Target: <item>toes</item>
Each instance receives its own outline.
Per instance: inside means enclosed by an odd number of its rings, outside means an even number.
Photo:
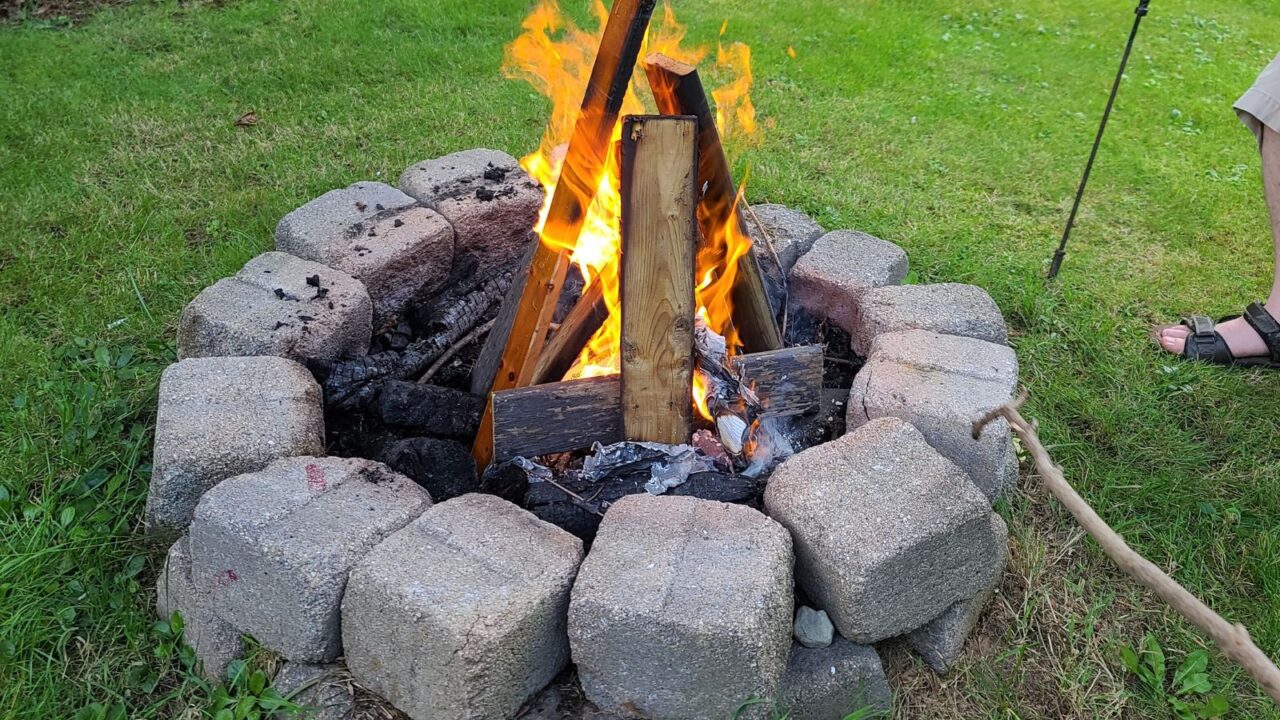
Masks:
[[[1163,335],[1159,339],[1159,343],[1164,350],[1171,353],[1181,355],[1184,349],[1186,341],[1186,337],[1174,337]]]
[[[1175,339],[1184,341],[1191,334],[1190,329],[1182,325],[1168,327],[1162,328],[1159,334],[1161,338]]]

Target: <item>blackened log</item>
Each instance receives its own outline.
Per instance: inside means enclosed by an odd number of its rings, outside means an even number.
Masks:
[[[500,461],[517,456],[527,457],[586,448],[596,441],[607,444],[623,440],[621,388],[617,374],[502,391],[492,395],[495,457]],[[733,361],[762,404],[760,418],[783,417],[814,411],[819,406],[822,387],[822,347],[799,347],[738,356]]]
[[[511,285],[511,275],[500,275],[489,280],[479,288],[451,302],[439,300],[431,327],[431,334],[410,344],[403,352],[388,351],[350,360],[308,360],[308,366],[321,382],[327,408],[349,411],[367,407],[376,397],[383,383],[388,380],[416,377],[441,355],[482,321]]]
[[[383,422],[392,426],[409,429],[423,435],[458,439],[469,442],[473,439],[486,403],[481,397],[455,389],[406,381],[394,380],[384,384],[377,400],[377,410]]]
[[[622,440],[620,386],[617,376],[603,376],[510,390],[494,393],[491,402],[494,424],[493,447],[495,460],[504,461],[516,456],[528,457],[586,447],[597,441],[607,444]]]
[[[427,490],[434,502],[440,502],[468,493],[477,491],[480,486],[474,461],[467,447],[456,441],[436,438],[408,438],[392,444],[383,450],[381,461],[394,470],[412,479]]]
[[[593,540],[603,516],[611,505],[625,496],[647,492],[644,487],[649,478],[647,470],[620,477],[612,478],[596,483],[570,477],[558,478],[555,484],[548,482],[529,483],[524,505],[537,517],[560,527],[586,541]],[[692,473],[685,483],[669,490],[666,495],[686,496],[731,503],[751,503],[757,500],[764,487],[763,481],[717,472]],[[581,500],[570,495],[566,490],[576,494]]]

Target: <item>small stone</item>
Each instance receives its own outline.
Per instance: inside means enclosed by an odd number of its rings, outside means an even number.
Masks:
[[[513,157],[497,150],[474,149],[420,162],[407,169],[400,178],[400,185],[404,192],[443,215],[453,226],[457,237],[457,250],[460,257],[475,261],[481,272],[498,272],[513,267],[535,240],[533,232],[544,199],[541,187],[523,171]]]
[[[414,199],[383,183],[359,182],[342,189],[330,191],[285,216],[276,227],[275,236],[277,249],[345,272],[364,282],[374,306],[373,325],[378,326],[402,311],[414,300],[437,291],[447,279],[453,263],[454,233],[448,222],[434,211],[417,206]],[[351,201],[360,197],[363,205]]]
[[[841,720],[862,711],[871,713],[868,717],[877,717],[891,710],[892,696],[880,658],[874,649],[837,637],[829,647],[817,649],[793,646],[777,703],[789,720]]]
[[[998,588],[1000,577],[976,597],[957,602],[936,618],[907,636],[908,641],[929,667],[939,674],[946,675],[962,654],[966,640],[975,627]]]
[[[179,358],[274,355],[302,361],[309,359],[351,359],[367,354],[372,334],[372,303],[364,285],[343,272],[280,252],[268,252],[251,259],[235,276],[222,279],[205,289],[185,307],[179,322],[177,344]],[[297,317],[302,312],[312,320],[305,329]],[[326,291],[322,294],[315,292],[318,286]],[[325,299],[335,302],[326,308]]]
[[[391,444],[382,453],[381,460],[394,470],[412,479],[428,491],[434,500],[443,501],[477,491],[479,487],[476,464],[469,448],[456,441],[436,438],[407,438]]]
[[[625,496],[609,508],[574,588],[568,623],[574,661],[586,696],[605,712],[652,718],[730,718],[742,702],[753,697],[772,697],[779,686],[791,643],[793,597],[791,538],[782,527],[751,508],[692,498],[642,495]]]
[[[301,662],[331,662],[342,653],[339,609],[350,569],[381,540],[416,517],[432,503],[427,493],[413,482],[370,460],[295,456],[272,463],[263,470],[228,479],[206,494],[197,508],[190,532],[195,586],[210,594],[213,608],[223,618],[288,659]]]
[[[350,682],[346,679],[346,669],[341,664],[313,664],[293,662],[285,662],[272,681],[272,687],[292,702],[305,708],[305,714],[301,716],[309,720],[347,720],[355,708]],[[278,714],[277,720],[296,717],[291,714]]]
[[[868,644],[913,631],[959,600],[975,595],[998,575],[1007,555],[1007,535],[1003,521],[991,511],[990,502],[960,469],[937,453],[916,429],[897,418],[876,419],[838,440],[802,451],[782,463],[773,473],[763,498],[767,513],[791,531],[796,547],[796,579],[806,595],[827,611],[840,634],[858,643]]]
[[[1017,483],[1018,465],[1010,428],[1004,418],[988,424],[976,442],[972,436],[972,421],[1013,399],[1018,380],[1018,364],[1014,351],[1009,347],[975,339],[934,333],[923,330],[909,330],[880,335],[873,345],[867,363],[854,379],[847,410],[847,427],[856,428],[875,418],[896,417],[913,424],[936,450],[964,470],[992,502]]]
[[[794,623],[794,634],[796,641],[808,648],[821,648],[829,646],[833,642],[834,628],[826,612],[801,605],[797,610]]]
[[[789,287],[792,299],[819,319],[827,319],[846,331],[853,331],[861,299],[868,290],[901,283],[908,273],[908,257],[898,246],[865,233],[841,230],[825,234],[815,241],[811,249],[800,258],[790,272]]]
[[[232,660],[244,658],[245,646],[240,632],[217,616],[210,607],[207,596],[196,591],[191,577],[191,560],[188,538],[184,535],[170,549],[157,581],[157,613],[161,620],[169,621],[176,612],[183,621],[183,641],[194,650],[201,676],[212,682],[226,682],[227,669]]]
[[[471,494],[438,504],[376,547],[353,571],[342,606],[343,632],[348,666],[357,681],[416,720],[510,718],[569,663],[569,649],[565,626],[569,595],[583,552],[580,540],[538,519],[519,507],[491,495]]]
[[[1007,328],[999,307],[984,289],[972,285],[945,283],[926,285],[889,286],[868,290],[862,297],[851,333],[853,350],[864,357],[868,354],[876,337],[886,333],[911,329],[923,329],[942,334],[973,338],[999,344],[1008,344]]]
[[[170,366],[163,373],[160,384],[154,447],[153,468],[145,514],[147,533],[172,538],[185,531],[201,495],[225,478],[260,469],[280,457],[324,453],[324,420],[320,388],[305,367],[280,357],[190,358]]]

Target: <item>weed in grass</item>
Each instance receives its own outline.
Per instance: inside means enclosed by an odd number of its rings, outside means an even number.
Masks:
[[[1195,720],[1222,717],[1230,708],[1227,698],[1220,694],[1212,694],[1213,685],[1206,671],[1208,664],[1208,653],[1204,650],[1198,650],[1188,653],[1174,672],[1171,683],[1166,676],[1166,658],[1163,648],[1153,634],[1146,634],[1138,650],[1127,644],[1119,648],[1121,658],[1126,668],[1139,679],[1153,698],[1169,705],[1180,720]]]

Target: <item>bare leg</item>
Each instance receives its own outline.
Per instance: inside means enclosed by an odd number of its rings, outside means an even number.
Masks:
[[[1261,149],[1263,185],[1270,216],[1273,241],[1275,266],[1270,294],[1265,304],[1267,309],[1273,316],[1280,318],[1280,135],[1264,125]],[[1241,318],[1221,324],[1216,328],[1236,357],[1246,357],[1268,355],[1268,349],[1256,332]],[[1190,330],[1185,327],[1180,326],[1165,329],[1160,333],[1159,341],[1162,347],[1169,352],[1181,354]]]

